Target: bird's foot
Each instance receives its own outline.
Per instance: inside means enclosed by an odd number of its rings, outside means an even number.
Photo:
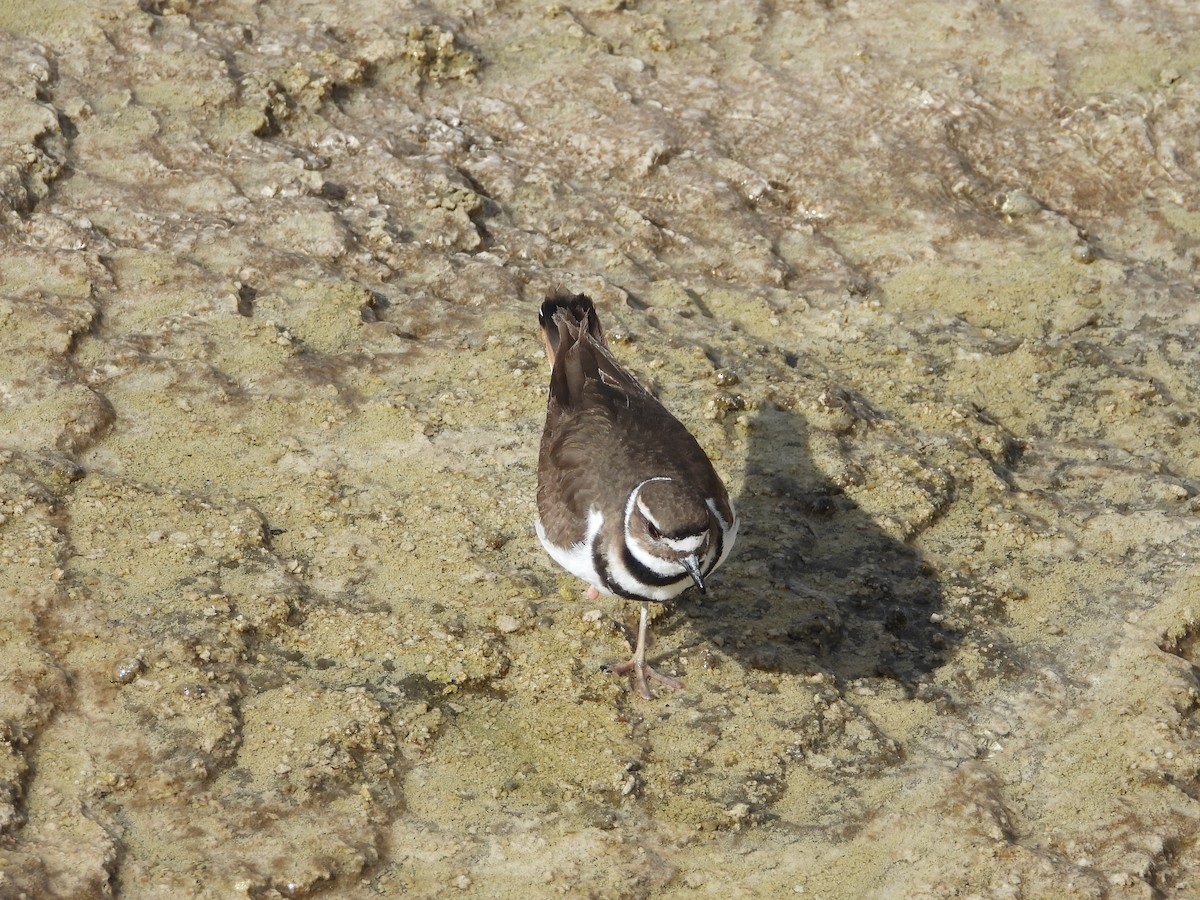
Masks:
[[[650,690],[648,680],[653,681],[673,689],[681,689],[685,686],[681,681],[660,673],[647,663],[634,658],[626,662],[606,667],[609,672],[619,675],[634,673],[634,680],[640,694],[645,700],[653,699],[654,695]]]
[[[586,599],[592,602],[600,598],[600,592],[595,586],[589,587],[585,594]]]

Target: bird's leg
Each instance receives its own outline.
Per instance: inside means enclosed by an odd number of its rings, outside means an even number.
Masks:
[[[585,594],[586,598],[590,601],[596,600],[601,596],[599,591],[595,586],[590,586]]]
[[[639,694],[648,701],[654,697],[647,683],[648,678],[670,688],[679,689],[683,688],[682,682],[658,672],[645,661],[646,644],[648,620],[648,602],[642,601],[638,637],[633,657],[629,661],[611,667],[610,671],[616,674],[627,674],[633,671]]]

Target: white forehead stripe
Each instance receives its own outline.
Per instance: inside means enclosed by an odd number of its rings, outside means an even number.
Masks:
[[[699,534],[680,539],[664,538],[666,545],[676,552],[684,554],[694,553],[702,544],[706,535],[704,534]]]

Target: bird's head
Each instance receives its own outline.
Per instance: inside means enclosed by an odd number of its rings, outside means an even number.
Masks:
[[[666,576],[687,573],[701,592],[705,591],[703,567],[710,554],[714,531],[718,527],[703,496],[676,480],[668,478],[655,478],[641,484],[632,493],[627,504],[625,527],[627,543],[636,559],[658,574]]]

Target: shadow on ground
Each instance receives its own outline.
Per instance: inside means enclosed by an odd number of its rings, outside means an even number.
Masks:
[[[889,535],[812,464],[804,418],[773,407],[760,412],[753,423],[743,492],[735,501],[742,523],[737,545],[706,598],[687,597],[678,623],[691,622],[707,640],[752,670],[800,675],[829,672],[843,683],[860,678],[880,677],[897,681],[910,692],[951,654],[955,637],[932,617],[943,609],[943,594],[935,575],[913,548]]]

